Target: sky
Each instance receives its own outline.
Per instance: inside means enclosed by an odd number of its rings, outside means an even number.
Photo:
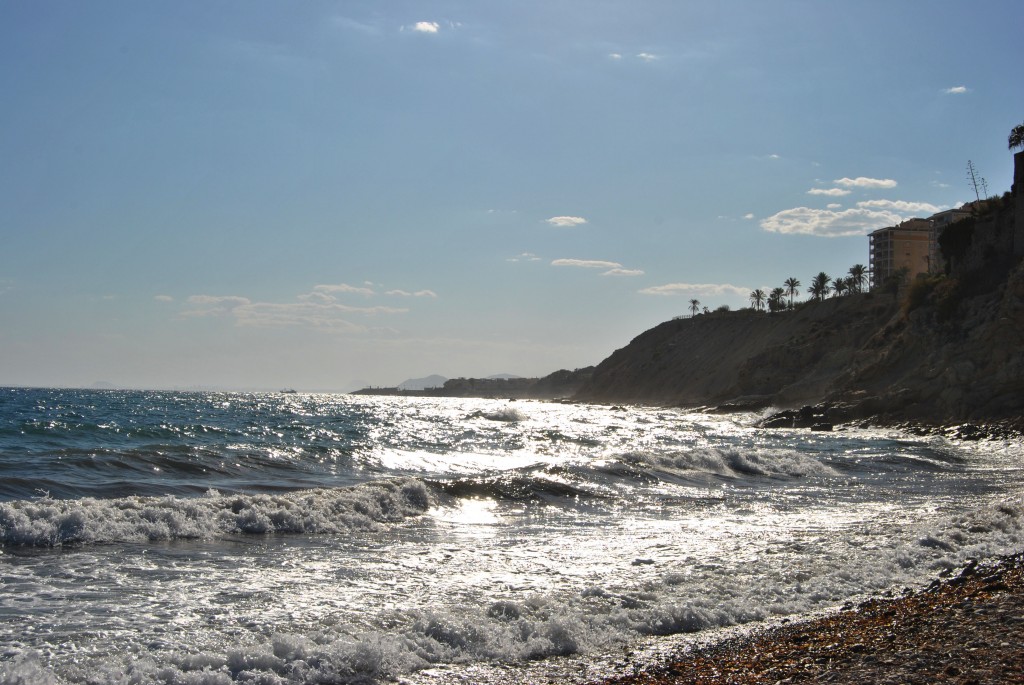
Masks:
[[[867,232],[976,199],[966,178],[969,159],[993,195],[1007,192],[1013,179],[1008,131],[1023,120],[1024,4],[1018,1],[593,0],[180,1],[174,2],[0,2],[0,385],[345,390],[427,376],[539,375],[596,364],[646,329],[688,312],[691,298],[708,307],[746,307],[753,288],[772,289],[794,276],[806,287],[820,270],[837,277],[868,260]]]

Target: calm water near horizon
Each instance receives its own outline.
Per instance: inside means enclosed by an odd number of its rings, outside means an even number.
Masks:
[[[180,683],[515,682],[537,668],[558,672],[575,658],[610,659],[657,636],[694,632],[831,608],[862,594],[919,585],[972,559],[1021,550],[1024,447],[1018,442],[959,443],[886,429],[859,429],[829,433],[755,429],[755,414],[720,416],[669,409],[463,399],[370,397],[338,395],[0,389],[0,680],[33,683]]]

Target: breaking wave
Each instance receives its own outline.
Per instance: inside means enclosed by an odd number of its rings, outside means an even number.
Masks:
[[[424,513],[430,506],[430,497],[423,481],[407,480],[370,483],[350,488],[309,490],[278,494],[223,495],[213,490],[200,498],[161,497],[129,497],[109,500],[89,498],[59,501],[48,497],[0,503],[0,540],[4,546],[36,546],[51,547],[71,544],[151,541],[214,538],[237,534],[295,533],[337,533],[395,522]]]

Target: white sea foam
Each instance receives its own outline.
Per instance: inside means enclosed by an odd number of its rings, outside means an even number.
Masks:
[[[371,483],[349,488],[309,490],[279,494],[250,494],[224,495],[211,491],[201,498],[165,497],[161,498],[133,497],[114,499],[94,499],[60,500],[45,498],[0,503],[0,539],[3,545],[56,546],[72,543],[99,543],[213,538],[237,533],[336,533],[359,528],[366,528],[420,514],[430,507],[430,498],[426,487],[420,480],[408,480]]]
[[[835,470],[814,456],[789,449],[773,449],[737,447],[733,448],[700,447],[683,451],[669,452],[634,452],[621,458],[624,462],[635,465],[639,464],[685,474],[709,474],[726,477],[765,477],[772,478],[835,475]]]

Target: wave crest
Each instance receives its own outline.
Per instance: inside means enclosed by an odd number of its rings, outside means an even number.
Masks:
[[[155,497],[132,497],[113,499],[58,500],[47,498],[0,503],[0,543],[4,546],[58,546],[68,544],[128,542],[213,538],[236,534],[297,533],[336,533],[374,527],[424,513],[432,503],[425,483],[414,479],[368,483],[350,488],[306,490],[280,494],[250,494],[224,495],[212,490],[201,498]]]

